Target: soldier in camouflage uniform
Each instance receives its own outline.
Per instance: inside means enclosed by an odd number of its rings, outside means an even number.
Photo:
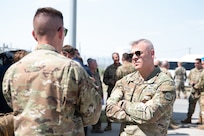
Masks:
[[[198,83],[194,85],[194,89],[200,91],[200,100],[199,98],[200,106],[200,111],[202,123],[202,125],[198,126],[199,129],[203,129],[204,131],[204,70],[202,72]],[[202,67],[204,68],[204,58],[202,58]]]
[[[4,95],[7,101],[14,110],[14,128],[15,136],[55,136],[84,136],[84,131],[83,127],[88,125],[95,124],[100,116],[101,110],[101,97],[96,90],[96,87],[83,68],[78,64],[72,60],[67,58],[60,54],[65,36],[67,31],[63,26],[63,17],[61,12],[51,7],[47,7],[43,8],[39,8],[34,16],[33,23],[34,28],[33,32],[33,36],[38,43],[34,51],[25,56],[25,57],[10,67],[5,74],[3,82],[3,87]]]
[[[95,80],[95,83],[98,87],[98,91],[103,99],[103,89],[100,75],[98,69],[97,61],[94,59],[90,58],[87,60],[88,66],[92,74],[93,80]],[[91,132],[96,133],[103,133],[103,130],[101,128],[101,119],[99,118],[98,122],[94,125],[92,125],[92,129]]]
[[[117,80],[118,80],[131,73],[136,71],[136,70],[133,64],[132,63],[132,59],[128,53],[123,53],[122,56],[122,65],[118,67],[117,71],[116,72]],[[122,124],[121,126],[120,133],[122,130]]]
[[[132,57],[131,59],[128,53],[123,53],[122,56],[122,60],[123,64],[117,68],[116,74],[117,78],[117,80],[118,80],[127,75],[131,73],[136,71],[136,70],[133,64],[132,63]]]
[[[160,71],[159,67],[155,67],[153,61],[155,56],[154,52],[154,48],[152,44],[149,40],[144,39],[139,40],[134,42],[133,41],[131,50],[133,63],[137,71],[126,76],[117,82],[107,102],[106,109],[106,113],[110,120],[118,122],[122,122],[123,127],[120,136],[137,136],[135,135],[144,136],[162,136],[167,135],[167,131],[168,127],[172,114],[173,106],[176,96],[174,81],[168,76],[164,73]]]
[[[185,84],[184,84],[187,78],[186,69],[182,66],[182,62],[178,62],[177,64],[178,66],[175,70],[174,78],[176,87],[177,94],[177,98],[180,98],[180,95],[182,91],[185,96],[183,97],[186,98],[187,98],[187,94],[185,88]]]
[[[6,59],[5,63],[7,64],[3,63],[3,66],[0,67],[1,74],[0,75],[0,94],[1,92],[0,97],[0,136],[13,136],[14,134],[14,129],[13,114],[13,110],[8,105],[3,95],[2,88],[2,84],[4,75],[6,71],[9,67],[10,66],[14,63],[18,61],[23,58],[23,57],[29,53],[25,50],[18,50],[14,51],[9,51],[5,54]],[[11,57],[6,57],[9,55]]]
[[[188,76],[188,80],[189,84],[191,87],[190,95],[188,99],[189,99],[189,103],[187,117],[186,119],[181,121],[181,123],[191,123],[191,119],[196,107],[196,104],[200,97],[200,90],[194,89],[194,85],[198,83],[200,78],[200,76],[203,70],[201,60],[202,59],[199,58],[195,59],[195,64],[194,62],[195,68],[191,69],[191,70]],[[201,117],[199,117],[199,119],[198,124],[202,123]]]
[[[107,99],[109,98],[113,88],[114,88],[115,84],[117,80],[116,71],[119,66],[121,66],[120,61],[119,63],[120,58],[118,53],[117,52],[113,52],[115,53],[112,53],[112,58],[114,62],[114,63],[107,67],[104,73],[103,82],[106,83],[104,84],[108,86],[107,93]],[[112,129],[111,126],[111,121],[110,123],[109,119],[107,119],[107,125],[104,130],[105,131],[110,131]]]
[[[161,66],[160,67],[161,71],[168,75],[172,80],[173,78],[170,72],[168,71],[169,67],[169,62],[166,60],[165,60],[161,62]],[[179,127],[175,121],[174,122],[173,118],[171,118],[169,126],[170,129],[178,129]]]

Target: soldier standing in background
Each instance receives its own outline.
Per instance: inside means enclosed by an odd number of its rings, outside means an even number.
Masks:
[[[168,71],[169,67],[169,62],[166,60],[164,60],[163,62],[162,60],[161,67],[160,66],[161,70],[171,78],[173,79],[173,78],[170,72]]]
[[[87,63],[90,70],[91,71],[93,80],[95,80],[95,82],[93,82],[97,85],[98,89],[97,89],[100,95],[101,95],[102,101],[103,99],[103,89],[100,75],[98,69],[97,61],[95,59],[89,58],[88,60],[87,58]],[[94,133],[103,133],[103,130],[101,128],[101,119],[99,118],[98,122],[94,125],[92,125],[92,129],[91,132]]]
[[[173,110],[173,106],[176,96],[174,82],[171,78],[161,71],[159,67],[155,67],[154,64],[155,51],[152,43],[148,40],[144,39],[140,39],[140,40],[133,42],[131,50],[133,63],[137,71],[126,76],[117,82],[110,96],[107,101],[106,110],[106,114],[108,118],[112,121],[118,122],[122,122],[122,131],[119,136],[137,136],[135,135],[144,136],[148,136],[152,135],[157,136],[162,136],[167,135],[167,132]]]
[[[172,80],[173,78],[170,72],[168,71],[169,67],[169,62],[166,60],[165,60],[161,62],[161,68],[160,66],[161,71],[168,75]],[[172,129],[178,129],[179,127],[173,119],[172,116],[170,121],[169,128]]]
[[[117,71],[116,72],[117,80],[118,80],[131,73],[136,71],[136,70],[132,62],[131,54],[125,53],[123,53],[122,56],[122,65],[118,67]],[[120,133],[122,130],[122,126],[121,124]]]
[[[202,125],[198,126],[199,129],[203,129],[204,131],[204,70],[203,70],[200,77],[199,82],[193,86],[195,90],[196,90],[200,91],[200,100],[199,98],[200,104],[200,112],[201,113],[200,117],[201,115]],[[204,69],[204,58],[202,58],[202,66]]]
[[[123,53],[122,56],[122,65],[118,67],[116,72],[117,80],[118,80],[127,75],[131,73],[136,71],[136,70],[133,64],[132,63],[132,57],[131,59],[128,53]]]
[[[33,19],[33,25],[34,29],[32,32],[34,38],[38,43],[34,51],[25,56],[21,60],[9,67],[9,68],[5,74],[3,81],[3,88],[4,96],[8,104],[13,108],[14,114],[14,131],[16,136],[26,136],[30,135],[34,136],[51,135],[65,136],[69,135],[76,136],[84,136],[84,126],[95,124],[100,116],[101,110],[101,98],[96,89],[97,88],[82,67],[74,61],[61,55],[62,47],[67,30],[64,26],[62,13],[54,8],[48,7],[38,8]]]
[[[104,73],[103,82],[106,83],[104,84],[108,86],[107,93],[107,99],[109,98],[113,88],[114,88],[115,84],[117,80],[116,71],[119,66],[121,66],[120,62],[118,61],[120,60],[119,53],[115,52],[111,54],[113,55],[112,56],[113,64],[112,64],[106,68],[105,72]],[[111,123],[108,118],[107,121],[107,125],[104,130],[104,131],[108,131],[112,130]]]
[[[187,78],[186,69],[182,66],[182,62],[178,62],[177,64],[178,66],[175,70],[174,78],[176,87],[177,94],[177,98],[180,98],[181,91],[184,95],[184,98],[187,98],[187,94],[185,88],[185,82]]]
[[[201,60],[202,59],[198,58],[194,60],[196,61],[195,62],[194,64],[195,68],[191,69],[189,74],[188,76],[188,80],[189,84],[191,87],[190,95],[188,99],[189,99],[189,103],[187,117],[186,119],[181,121],[181,123],[191,123],[191,119],[196,107],[197,101],[199,100],[200,96],[200,90],[196,89],[194,89],[194,85],[198,83],[200,78],[200,76],[203,70]],[[200,114],[199,121],[196,123],[200,124],[202,123],[201,114],[200,112]]]

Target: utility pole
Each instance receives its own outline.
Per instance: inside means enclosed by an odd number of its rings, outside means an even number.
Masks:
[[[69,18],[70,22],[69,32],[70,34],[70,41],[71,47],[72,45],[75,49],[76,47],[76,38],[77,24],[77,0],[69,0],[70,5],[69,10],[70,8],[70,20]]]
[[[189,54],[191,54],[191,48],[189,48]]]

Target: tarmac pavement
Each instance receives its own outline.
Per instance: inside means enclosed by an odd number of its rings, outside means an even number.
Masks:
[[[173,115],[173,119],[177,122],[180,127],[179,129],[169,129],[168,131],[168,135],[166,136],[204,136],[204,130],[201,130],[197,128],[196,122],[198,121],[199,113],[199,106],[198,102],[195,110],[195,114],[194,112],[192,119],[192,124],[181,124],[180,121],[185,119],[186,118],[186,114],[188,109],[188,99],[178,99],[175,101]],[[113,130],[102,133],[91,133],[91,130],[92,126],[88,126],[88,136],[119,136],[120,124],[118,123],[112,123],[112,129]],[[106,124],[107,123],[102,123],[102,128],[105,128]]]

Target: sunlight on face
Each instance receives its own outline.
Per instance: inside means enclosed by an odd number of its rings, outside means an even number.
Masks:
[[[140,42],[140,43],[133,45],[131,49],[131,53],[133,53],[132,61],[136,69],[136,70],[141,71],[139,70],[145,69],[150,65],[153,58],[152,50],[150,50],[149,46],[145,43],[144,42]],[[137,52],[140,51],[140,53]]]

